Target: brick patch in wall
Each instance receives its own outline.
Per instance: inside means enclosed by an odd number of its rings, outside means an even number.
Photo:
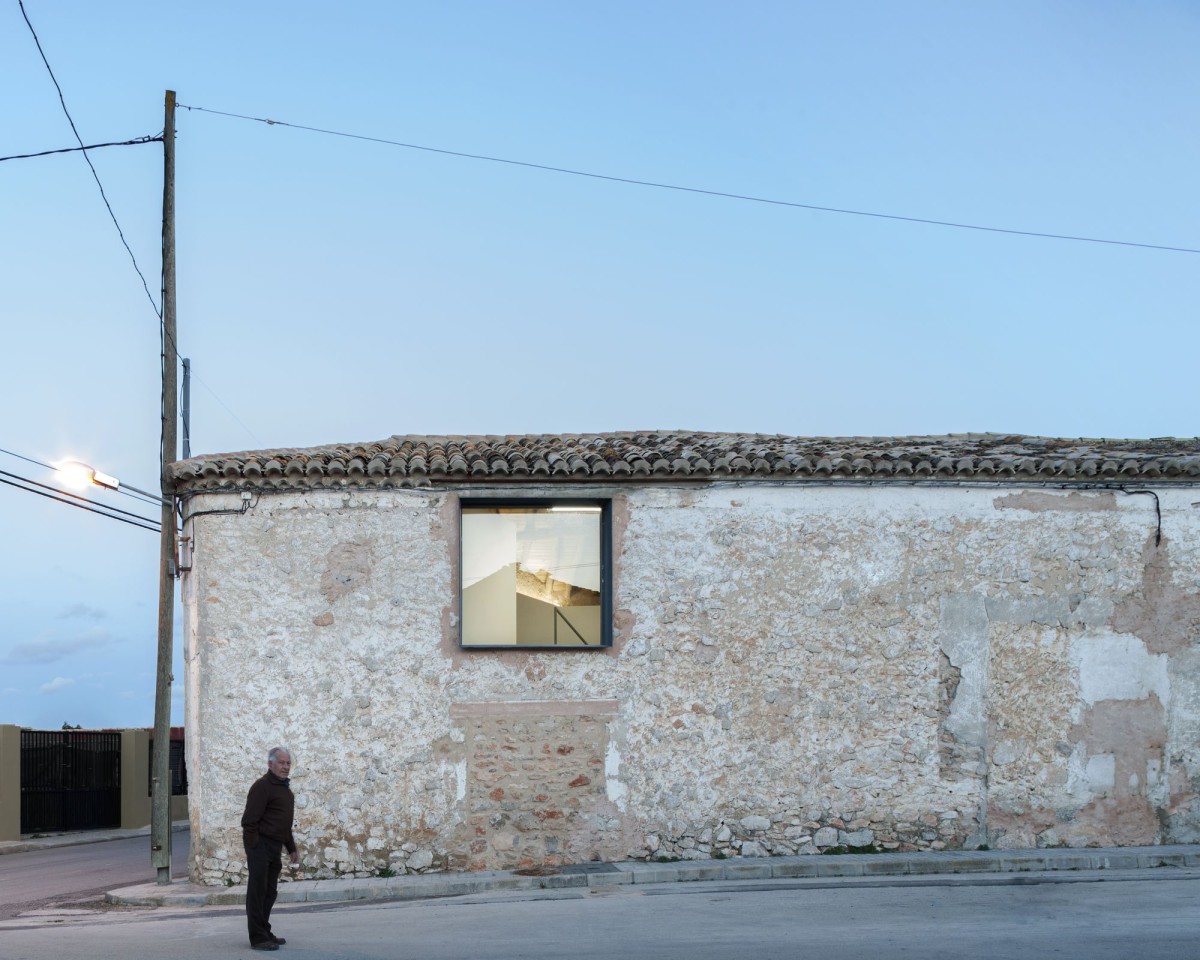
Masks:
[[[463,727],[466,768],[465,817],[452,858],[467,869],[522,869],[598,859],[621,859],[624,855],[618,813],[606,797],[604,759],[608,737],[606,716],[583,715],[576,707],[597,705],[537,702],[526,704],[457,704],[452,709]]]

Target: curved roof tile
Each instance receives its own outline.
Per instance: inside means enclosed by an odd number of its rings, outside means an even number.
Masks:
[[[866,481],[1019,483],[1041,478],[1061,483],[1118,482],[1195,483],[1200,481],[1200,438],[1134,440],[1066,439],[994,434],[898,437],[821,438],[747,434],[648,431],[591,435],[458,436],[395,436],[376,442],[242,452],[196,457],[173,464],[170,472],[181,493],[269,486],[280,489],[428,486],[438,483],[615,483],[675,481],[706,482],[716,479],[756,479],[766,482],[859,482]]]

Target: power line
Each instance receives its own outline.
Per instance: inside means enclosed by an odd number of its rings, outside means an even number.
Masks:
[[[6,454],[22,460],[51,470],[56,469],[51,465],[43,462],[23,455],[15,452],[0,448],[0,453]]]
[[[0,471],[0,483],[56,501],[157,533],[161,532],[159,527],[148,518],[114,508],[94,505],[84,497],[30,480],[4,471]],[[23,486],[19,483],[4,479],[2,477],[12,477],[26,484],[43,488],[42,490],[34,489],[30,486]],[[126,516],[119,516],[115,514],[123,514]],[[137,519],[125,519],[131,517]]]
[[[74,493],[18,475],[5,471],[0,471],[0,476],[4,476],[47,490],[90,504],[94,504],[96,509],[124,515],[129,517],[148,522],[155,522],[151,519],[132,512],[103,504],[96,504],[87,497]]]
[[[55,86],[63,110],[80,147],[5,158],[12,159],[40,156],[61,152],[82,152],[100,192],[103,201],[141,282],[151,306],[160,322],[160,351],[163,363],[167,362],[167,346],[176,363],[181,359],[175,339],[167,335],[162,307],[154,301],[143,273],[117,219],[93,164],[86,151],[102,146],[131,145],[136,143],[163,142],[165,134],[156,136],[149,136],[119,144],[115,143],[98,144],[91,147],[84,145],[67,107],[62,89],[48,61],[36,32],[25,10],[22,0],[18,0],[22,14],[45,66]],[[257,439],[225,403],[205,384],[206,388],[248,433],[258,443]],[[160,396],[160,405],[165,407],[165,398]]]
[[[25,487],[11,481],[0,478],[0,483],[8,485],[20,490],[36,494],[66,505],[78,507],[118,521],[156,533],[160,533],[160,527],[146,525],[101,511],[87,505],[73,502],[54,495]]]
[[[198,377],[193,370],[191,377],[202,385],[225,410],[247,433],[259,448],[263,447],[262,443],[249,428],[236,414],[212,389],[207,383]]]
[[[278,126],[450,156],[504,164],[613,182],[814,211],[1012,235],[1132,247],[1164,251],[1200,254],[1200,249],[1129,241],[1005,228],[810,204],[590,172],[544,164],[452,150],[333,130],[222,111],[203,107],[178,104],[180,108]]]
[[[166,335],[162,307],[155,302],[143,273],[117,219],[93,164],[87,152],[91,147],[85,146],[66,105],[62,89],[48,61],[36,32],[26,13],[22,0],[18,0],[21,12],[58,94],[63,110],[80,147],[61,151],[51,151],[41,154],[32,154],[24,156],[38,156],[58,152],[82,152],[100,192],[103,201],[141,282],[151,306],[160,322],[160,351],[165,364],[168,345],[174,363],[181,359],[175,339]],[[215,393],[205,385],[222,406],[250,433],[246,426]],[[130,144],[145,142],[163,142],[163,135],[126,142]],[[127,144],[101,144],[96,146],[122,145]],[[159,399],[165,405],[165,399]]]
[[[33,153],[0,157],[0,162],[10,160],[42,157],[51,155],[92,150],[106,147],[139,145],[163,141],[163,136],[146,135],[141,137],[119,142],[109,142],[71,148],[64,148]]]
[[[116,492],[156,506],[161,506],[162,498],[154,498],[122,486],[117,486]],[[0,447],[0,454],[5,454],[55,472],[58,468],[53,465]],[[5,474],[11,476],[16,476],[11,474]]]
[[[128,253],[154,311],[161,321],[162,312],[149,291],[148,284],[127,241],[105,193],[103,186],[94,167],[67,107],[62,90],[48,61],[35,31],[24,8],[23,0],[18,0],[21,11],[48,72],[56,88],[63,110],[83,152],[83,156],[89,167],[100,191],[102,199],[119,234],[121,241]]]

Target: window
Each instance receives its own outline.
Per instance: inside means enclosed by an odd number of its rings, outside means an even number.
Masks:
[[[461,511],[461,642],[463,647],[505,648],[522,647],[569,649],[610,647],[611,643],[610,548],[611,525],[608,501],[495,501],[463,500]]]

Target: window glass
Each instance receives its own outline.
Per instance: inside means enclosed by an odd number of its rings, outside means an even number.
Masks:
[[[605,602],[604,537],[606,514],[602,504],[561,502],[529,505],[464,503],[462,509],[462,645],[467,646],[502,646],[599,647],[609,642],[604,623]]]

